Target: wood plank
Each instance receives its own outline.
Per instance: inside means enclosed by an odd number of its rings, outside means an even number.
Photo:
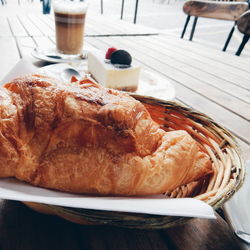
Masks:
[[[77,232],[74,224],[53,216],[45,215],[35,212],[21,204],[20,202],[0,200],[0,245],[2,250],[26,250],[30,249],[43,250],[77,250],[84,249],[79,244],[77,237]]]
[[[119,26],[123,26],[124,22],[122,22],[119,20],[118,19],[116,25],[112,25],[114,26],[113,29],[110,29],[107,25],[108,18],[103,17],[99,16],[95,16],[87,15],[86,24],[86,33],[88,36],[101,35],[110,35],[121,34],[121,27]],[[91,31],[90,32],[89,27],[91,27]],[[124,31],[123,33],[125,33]]]
[[[126,249],[141,250],[139,249],[148,250],[164,250],[171,249],[168,244],[161,236],[156,230],[148,230],[126,229],[113,227],[103,226],[96,226],[92,227],[82,227],[80,234],[80,238],[83,238],[86,249],[99,250]]]
[[[88,15],[87,16],[85,26],[86,26],[85,29],[85,36],[94,36],[98,34],[101,35],[103,35],[108,32],[107,31],[105,32],[101,29],[99,29],[99,25],[95,25],[95,21],[91,22]],[[105,26],[104,29],[105,31]]]
[[[231,113],[220,106],[212,102],[208,102],[204,97],[200,96],[186,88],[185,88],[177,83],[176,82],[175,86],[177,94],[177,99],[182,101],[186,105],[195,109],[207,115],[213,119],[218,123],[223,126],[230,131],[235,135],[242,151],[242,156],[247,160],[250,156],[250,136],[248,131],[250,131],[250,124]]]
[[[72,250],[89,249],[94,250],[131,249],[135,250],[144,249],[162,250],[169,249],[227,249],[241,249],[239,243],[228,226],[225,221],[218,217],[217,220],[193,219],[182,225],[163,230],[136,230],[126,229],[104,226],[84,226],[71,223],[53,216],[36,213],[23,205],[19,202],[1,200],[0,205],[0,235],[1,249],[22,250],[30,249],[45,250],[53,249],[54,250],[61,250],[68,249]]]
[[[120,29],[121,31],[121,32],[129,34],[130,33],[137,34],[135,33],[142,34],[159,34],[160,30],[159,29],[146,26],[138,24],[135,24],[128,22],[120,20],[118,20],[115,18],[107,18],[103,16],[101,16],[102,18],[100,21],[106,25],[110,27],[110,29],[114,28],[114,26]]]
[[[241,3],[237,2],[219,2],[213,1],[215,2],[195,1],[188,1],[184,4],[183,9],[184,13],[188,15],[201,17],[217,19],[235,21],[239,18],[239,16],[245,12],[249,8],[248,3],[244,2]]]
[[[52,42],[54,45],[56,42],[56,40],[55,36],[50,36],[49,38]]]
[[[197,249],[208,250],[212,249],[217,250],[229,250],[242,249],[240,242],[233,233],[227,224],[221,217],[217,216],[216,220],[201,219],[197,218],[193,219],[186,223],[182,225],[167,229],[163,232],[167,237],[171,239],[175,250],[180,250],[184,249],[193,250]]]
[[[174,51],[180,55],[180,54],[188,56],[188,58],[191,58],[200,63],[203,63],[202,69],[210,73],[210,74],[214,74],[220,76],[220,71],[227,72],[231,78],[231,75],[238,80],[234,84],[243,87],[241,88],[249,89],[249,84],[247,84],[250,77],[250,72],[246,70],[242,67],[243,68],[238,68],[234,66],[226,64],[226,60],[222,61],[217,61],[211,58],[205,57],[202,53],[205,48],[201,49],[198,49],[195,51],[189,49],[190,46],[193,47],[193,45],[186,41],[180,40],[176,41],[172,39],[162,39],[162,36],[153,36],[151,37],[145,37],[144,40],[151,40],[149,41],[156,44],[156,48],[161,47],[165,50],[169,50]],[[223,58],[225,54],[224,52],[211,50],[210,49],[206,49],[211,55],[215,54]],[[245,58],[240,58],[241,65],[245,65]],[[235,55],[228,55],[231,60],[235,59]],[[211,67],[218,70],[215,72],[211,72]],[[244,85],[240,85],[240,83],[243,79]],[[189,47],[183,46],[185,45],[189,45]]]
[[[245,63],[243,58],[240,58],[241,62],[242,70],[241,68],[242,75],[236,74],[233,70],[229,70],[233,68],[231,67],[227,68],[226,61],[227,63],[229,59],[233,61],[236,56],[232,55],[228,55],[226,56],[230,56],[225,58],[224,65],[224,69],[222,66],[218,67],[214,67],[217,65],[210,65],[210,71],[212,66],[213,71],[210,72],[210,74],[213,74],[219,78],[227,81],[233,84],[240,86],[246,90],[250,90],[249,81],[249,77],[248,79],[245,75],[246,72],[247,76],[249,72],[244,70]],[[224,52],[211,50],[204,47],[198,50],[197,51],[197,47],[194,53],[201,58],[203,58],[203,61],[206,61],[207,59],[208,58],[203,55],[203,51],[206,50],[210,55],[216,55],[221,58],[221,62],[223,65],[223,60],[222,60],[226,54]],[[190,44],[189,42],[183,40],[175,41],[175,42],[170,39],[162,40],[162,37],[159,36],[159,40],[160,40],[164,43],[170,44],[174,47],[182,47],[186,45],[190,46],[186,47],[186,51],[189,51],[189,47],[193,47],[194,44]],[[207,66],[202,70],[206,70],[209,72],[207,68],[209,67]],[[210,56],[211,60],[214,60],[211,58]]]
[[[129,47],[132,54],[135,50],[136,55],[151,63],[150,64],[154,65],[154,68],[160,71],[165,73],[168,77],[173,79],[179,82],[185,86],[193,90],[214,102],[215,102],[245,119],[250,120],[250,105],[245,103],[230,95],[223,92],[212,86],[207,87],[207,83],[203,80],[202,80],[204,73],[192,67],[192,64],[188,64],[179,62],[174,58],[169,57],[164,55],[164,53],[158,52],[152,49],[147,56],[148,49],[142,46],[136,46],[136,52],[134,46],[135,38],[131,37],[126,37],[126,42],[121,38],[117,37],[116,39],[119,43],[119,47],[124,46],[124,48]],[[136,39],[140,42],[140,37]],[[199,78],[195,77],[200,74]],[[209,75],[205,75],[205,77],[209,77]],[[104,41],[108,38],[103,38]]]
[[[159,36],[158,42],[160,42],[163,44],[167,43],[174,50],[176,49],[188,52],[193,58],[196,54],[197,59],[202,56],[208,64],[216,66],[216,68],[221,69],[236,76],[240,76],[245,81],[248,79],[250,71],[246,63],[247,58],[238,57],[234,55],[211,48],[206,48],[204,45],[200,47],[193,43],[188,41],[183,40],[175,39],[176,38],[169,39],[164,36]],[[242,86],[248,90],[248,85]],[[238,84],[240,83],[235,83]]]
[[[46,25],[52,30],[55,31],[55,23],[53,17],[52,19],[52,15],[48,16],[49,15],[37,15],[38,18]]]
[[[12,36],[12,35],[9,24],[7,18],[8,17],[0,16],[0,37],[11,36]]]
[[[23,27],[30,37],[31,36],[42,36],[42,32],[29,20],[27,16],[23,15],[19,15],[18,18]]]
[[[25,30],[16,16],[9,16],[8,19],[12,33],[13,36],[28,36],[27,32]]]
[[[55,47],[55,45],[50,38],[46,37],[33,37],[34,40],[38,47],[44,48],[48,48]]]
[[[177,94],[176,99],[184,105],[199,111],[205,114],[213,119],[218,123],[223,126],[230,131],[236,136],[237,142],[243,159],[250,159],[250,144],[246,142],[246,138],[250,139],[250,135],[247,133],[248,127],[246,122],[244,126],[245,126],[246,134],[240,135],[241,128],[243,128],[240,123],[241,121],[235,116],[233,114],[214,103],[208,102],[206,99],[187,89],[177,83],[173,83],[176,89]],[[238,124],[238,134],[236,134],[232,128],[236,126],[232,123]]]
[[[1,67],[0,74],[0,79],[2,79],[11,69],[18,61],[20,58],[19,52],[14,38],[12,37],[0,37],[0,47],[2,52],[9,52],[4,54],[7,56],[0,56],[0,63]]]
[[[39,15],[31,14],[29,16],[28,14],[28,19],[40,30],[43,35],[47,36],[51,36],[55,34],[54,31],[51,26],[49,26],[41,20],[38,16]]]
[[[145,26],[136,25],[119,20],[115,20],[109,17],[105,17],[97,15],[87,15],[86,20],[85,35],[88,36],[93,36],[114,35],[119,35],[150,34],[157,34],[159,31],[155,29],[144,27]],[[54,16],[52,15],[46,16],[46,18],[43,16],[39,15],[38,17],[44,21],[48,26],[54,29]]]
[[[239,150],[240,148],[240,153],[243,159],[243,160],[247,160],[250,159],[250,145],[246,143],[239,139],[237,139]]]
[[[85,249],[100,250],[105,249],[109,250],[116,249],[127,249],[164,250],[171,249],[166,246],[166,242],[157,231],[143,230],[134,230],[103,226],[84,226],[71,223],[53,216],[45,215],[34,212],[23,205],[19,202],[9,201],[2,201],[0,203],[0,235],[1,249],[22,250],[30,249],[45,250],[53,249],[54,250],[65,249],[76,250]]]
[[[154,72],[157,72],[165,76],[167,80],[172,80],[176,89],[178,99],[199,111],[204,113],[211,117],[216,121],[224,126],[228,129],[238,137],[248,144],[250,143],[250,135],[249,137],[250,126],[249,122],[241,118],[237,115],[232,113],[228,110],[213,102],[208,100],[206,97],[200,95],[196,92],[189,88],[184,86],[177,81],[169,78],[168,75],[169,71],[165,69],[162,70],[155,66],[152,62],[148,60],[147,56],[145,56],[141,53],[139,53],[131,48],[125,48],[132,53],[135,62],[137,62],[150,69]],[[115,46],[120,47],[123,45],[115,38],[99,38],[101,39],[87,37],[89,38],[85,39],[93,46],[100,49],[104,50],[111,46]]]
[[[21,55],[21,57],[23,57],[27,55],[31,55],[31,53],[33,50],[37,45],[31,37],[17,37],[17,42]]]
[[[153,34],[157,34],[160,32],[156,29],[150,28],[144,26],[138,25],[136,25],[119,20],[114,20],[110,18],[99,16],[94,16],[88,15],[90,16],[87,16],[86,24],[87,26],[86,33],[88,36],[95,35],[144,35]],[[91,34],[87,27],[91,27],[93,34],[92,32]]]
[[[155,50],[159,53],[164,53],[164,56],[174,59],[192,66],[195,69],[191,72],[195,75],[195,77],[220,90],[228,94],[240,99],[248,104],[250,103],[250,91],[247,90],[239,86],[225,80],[217,77],[218,74],[214,70],[223,72],[223,73],[231,71],[237,71],[238,82],[242,82],[242,74],[244,79],[250,79],[250,73],[240,70],[236,70],[230,66],[226,67],[221,63],[215,63],[210,59],[205,58],[194,53],[187,51],[184,49],[180,49],[175,46],[169,45],[158,40],[157,37],[143,37],[137,40],[137,44],[146,48],[150,50]],[[201,72],[194,70],[197,69],[201,71]]]
[[[120,28],[116,28],[116,27],[120,25],[113,26],[114,28],[107,28],[107,24],[106,26],[107,20],[109,18],[102,19],[101,20],[99,16],[91,17],[88,14],[86,20],[85,26],[86,24],[85,31],[85,35],[88,36],[105,35],[118,34],[116,33],[122,34],[126,33]],[[45,19],[46,18],[39,16],[48,26],[52,28],[52,25],[54,28],[54,18],[55,17],[51,16],[45,20]],[[122,23],[124,27],[124,23],[122,21]],[[53,36],[53,34],[49,35],[52,36]]]
[[[226,53],[228,52],[223,52],[223,56],[221,56],[221,51],[218,51],[218,49],[211,48],[207,49],[204,45],[198,43],[192,42],[185,40],[173,35],[173,34],[169,35],[167,34],[163,34],[159,36],[159,39],[163,41],[167,41],[175,46],[178,45],[185,48],[189,51],[193,51],[193,52],[216,61],[224,63],[225,65],[229,65],[236,68],[243,70],[247,72],[250,72],[250,68],[248,64],[246,63],[242,63],[245,58],[243,58],[236,56],[231,56],[233,55]]]

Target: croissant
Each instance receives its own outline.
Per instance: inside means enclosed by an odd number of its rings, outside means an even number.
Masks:
[[[13,177],[37,186],[64,191],[79,193],[106,195],[150,195],[159,194],[173,190],[177,187],[202,178],[211,172],[211,162],[206,153],[202,152],[197,142],[185,131],[164,132],[151,118],[144,105],[125,93],[103,87],[89,80],[71,83],[64,83],[46,76],[38,75],[30,75],[12,80],[0,89],[0,177]]]

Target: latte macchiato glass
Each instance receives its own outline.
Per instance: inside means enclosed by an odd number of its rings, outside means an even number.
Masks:
[[[83,46],[84,32],[85,20],[87,8],[87,2],[85,1],[56,0],[53,5],[54,9],[55,17],[56,39],[56,43],[57,51],[62,54],[69,55],[80,55],[82,52]]]

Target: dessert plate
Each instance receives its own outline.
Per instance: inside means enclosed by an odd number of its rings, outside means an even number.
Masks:
[[[150,71],[146,70],[142,70],[140,75],[140,79],[138,88],[135,93],[140,95],[147,96],[165,100],[173,100],[175,97],[175,89],[173,85],[165,78],[160,75]],[[62,78],[62,73],[64,69],[69,68],[73,68],[77,70],[83,78],[88,73],[87,68],[87,62],[83,60],[81,64],[72,62],[71,64],[63,63],[50,65],[40,68],[39,71],[40,74],[44,74],[56,78]]]

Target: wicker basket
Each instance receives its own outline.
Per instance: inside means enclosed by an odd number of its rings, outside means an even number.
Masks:
[[[169,131],[182,129],[188,131],[196,141],[200,144],[204,151],[208,153],[213,163],[214,175],[204,180],[192,183],[180,187],[167,195],[172,198],[179,197],[192,197],[204,201],[215,209],[223,205],[239,188],[243,182],[245,174],[245,170],[238,149],[236,141],[230,133],[224,128],[219,125],[210,118],[203,114],[183,106],[175,102],[164,101],[153,98],[133,94],[132,96],[143,103],[151,114],[152,119],[156,121],[164,130]],[[44,204],[30,203],[24,203],[34,210],[45,213],[54,214],[70,221],[81,224],[105,224],[133,228],[154,229],[170,227],[185,222],[188,218],[179,217],[137,214],[82,209],[54,206]]]

